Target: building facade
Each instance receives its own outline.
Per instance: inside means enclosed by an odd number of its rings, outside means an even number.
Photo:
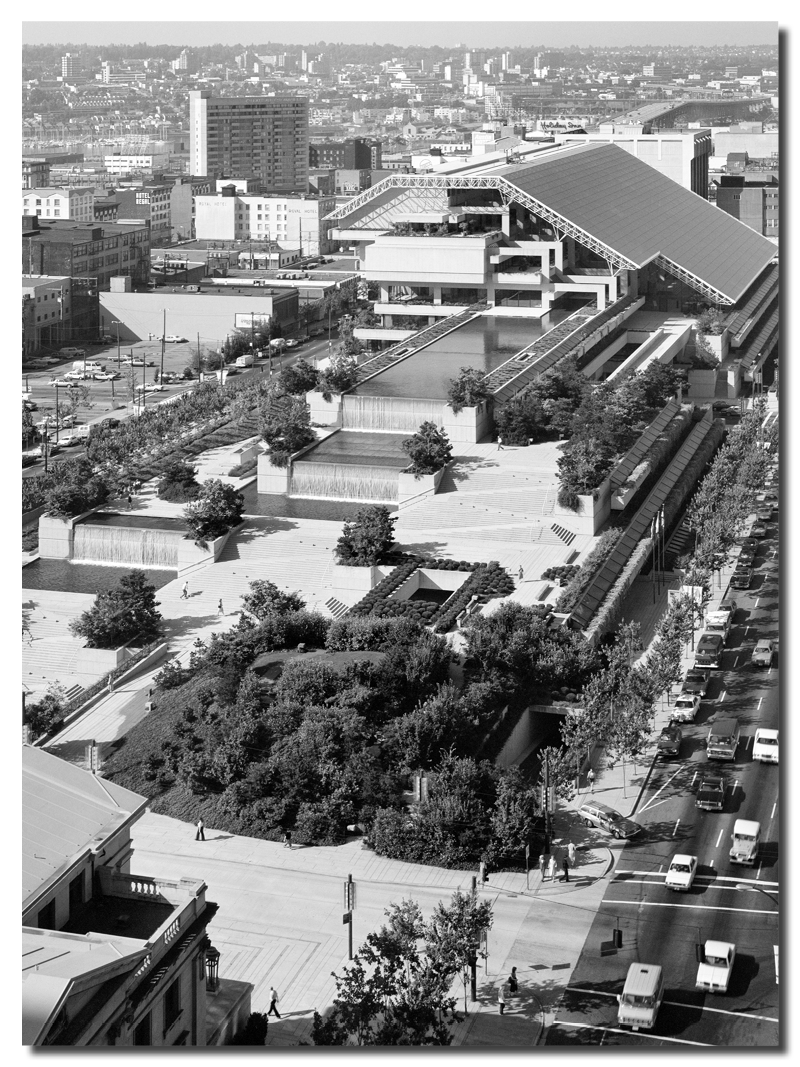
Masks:
[[[119,204],[118,218],[127,221],[141,218],[149,223],[152,243],[167,243],[172,239],[171,196],[172,187],[171,183],[144,181],[131,187],[121,187],[116,190],[114,196]]]
[[[207,926],[218,908],[206,899],[205,882],[184,878],[165,879],[134,872],[131,826],[144,813],[148,800],[30,745],[23,745],[23,798],[22,1017],[24,1045],[54,1047],[205,1046],[207,1042],[206,994],[209,983]]]
[[[29,357],[44,348],[57,349],[73,338],[72,307],[72,280],[68,277],[22,275],[23,322],[23,357]]]
[[[761,180],[748,179],[745,175],[722,175],[719,180],[716,193],[716,206],[763,236],[777,240],[779,235],[779,184],[777,179]]]
[[[31,160],[23,158],[22,163],[22,186],[23,190],[35,188],[44,188],[48,186],[50,174],[50,165],[49,161],[43,160]]]
[[[93,207],[94,189],[89,186],[72,186],[65,188],[39,188],[23,189],[22,202],[22,214],[41,217],[47,219],[62,219],[80,222],[91,222],[94,217]]]
[[[311,169],[321,169],[328,168],[346,170],[382,169],[382,143],[378,141],[370,141],[360,138],[356,138],[347,141],[314,143],[309,144],[309,165]]]
[[[190,173],[215,177],[250,177],[260,179],[266,191],[273,193],[303,193],[307,191],[308,175],[308,99],[298,96],[214,97],[209,89],[190,91]]]
[[[196,238],[195,219],[195,198],[201,196],[208,195],[212,192],[213,182],[209,177],[180,176],[169,176],[172,183],[170,194],[170,204],[173,239],[178,240],[190,240]]]
[[[148,224],[78,223],[49,220],[43,224],[37,217],[23,216],[22,267],[25,274],[55,275],[87,280],[98,291],[109,289],[111,277],[128,276],[135,285],[146,285],[149,275],[150,245],[150,230]]]
[[[214,196],[199,196],[195,198],[196,222],[196,235],[198,239],[207,240],[234,241],[251,239],[277,242],[281,246],[301,249],[304,256],[315,256],[332,251],[334,246],[329,236],[331,224],[324,219],[335,207],[335,200],[331,197],[298,196],[294,197],[239,195],[233,186]]]

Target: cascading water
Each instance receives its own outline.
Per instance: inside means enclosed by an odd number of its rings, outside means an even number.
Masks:
[[[178,569],[178,546],[183,534],[163,530],[82,523],[75,526],[74,537],[73,560],[98,562],[158,569]]]
[[[342,428],[349,430],[365,430],[381,432],[403,432],[412,434],[417,432],[422,422],[433,421],[438,425],[442,424],[445,405],[443,401],[396,397],[386,397],[352,394],[345,394],[343,398],[342,417]]]
[[[385,501],[396,501],[398,497],[399,472],[397,468],[373,466],[359,466],[344,464],[307,462],[299,461],[292,468],[289,492],[291,496],[330,498],[342,500]]]

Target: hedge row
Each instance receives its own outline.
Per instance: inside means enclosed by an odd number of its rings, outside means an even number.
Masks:
[[[541,580],[558,580],[563,584],[569,582],[578,572],[580,568],[576,565],[572,564],[567,564],[548,568],[542,573]]]
[[[444,633],[454,625],[458,616],[471,600],[473,596],[477,596],[478,600],[484,603],[493,598],[506,596],[514,591],[515,585],[513,580],[496,560],[486,565],[477,565],[471,575],[444,605],[435,621],[435,632]]]

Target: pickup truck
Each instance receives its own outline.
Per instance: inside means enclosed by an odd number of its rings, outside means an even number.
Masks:
[[[729,852],[729,860],[733,863],[749,866],[753,866],[757,856],[760,839],[760,822],[737,819],[734,824],[733,832],[731,836],[732,846]]]
[[[710,724],[706,742],[708,759],[735,760],[740,734],[740,727],[737,719],[726,717]]]
[[[709,992],[725,993],[728,989],[730,978],[736,955],[736,944],[719,941],[707,940],[703,948],[703,957],[698,969],[696,980],[696,989]]]
[[[696,807],[703,810],[716,811],[722,811],[724,807],[725,793],[725,779],[718,775],[703,775],[696,796]]]

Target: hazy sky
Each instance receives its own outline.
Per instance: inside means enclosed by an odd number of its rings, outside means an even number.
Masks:
[[[180,45],[285,43],[298,44],[325,42],[438,45],[449,47],[462,43],[475,47],[593,45],[719,45],[774,44],[777,39],[778,22],[696,21],[643,21],[641,5],[614,4],[614,13],[621,18],[630,10],[632,21],[530,21],[530,14],[537,9],[532,3],[504,3],[502,13],[507,21],[428,21],[424,15],[437,7],[411,0],[401,6],[409,21],[374,20],[375,5],[350,0],[340,8],[352,18],[364,11],[365,21],[320,21],[314,10],[329,15],[333,7],[329,0],[323,5],[307,1],[302,5],[308,21],[283,22],[269,21],[218,22],[220,5],[191,5],[191,17],[184,21],[117,21],[108,18],[108,6],[87,1],[78,8],[85,15],[98,14],[97,21],[60,21],[57,16],[64,10],[63,5],[51,5],[55,19],[22,22],[22,42],[27,44],[66,43],[96,45],[139,42]],[[697,11],[697,4],[658,5],[660,16],[667,9],[677,17]],[[462,3],[458,14],[467,15],[479,6]],[[584,5],[588,13],[597,15],[597,5]],[[35,7],[42,16],[49,5]],[[779,12],[770,7],[770,13],[779,18]],[[480,10],[485,19],[486,7],[482,3]],[[213,12],[214,18],[204,16],[204,11]]]

